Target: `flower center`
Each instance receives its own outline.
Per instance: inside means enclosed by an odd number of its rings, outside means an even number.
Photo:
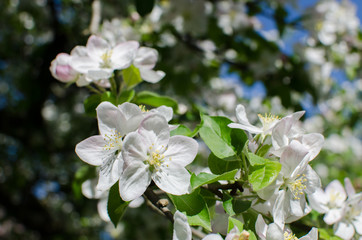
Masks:
[[[153,145],[149,147],[149,152],[147,162],[149,164],[152,171],[154,170],[158,171],[159,168],[164,161],[165,155],[160,153],[162,152],[160,151],[164,152],[164,146],[161,147],[161,151],[157,149],[155,151],[154,148],[154,144],[151,144]]]
[[[298,238],[293,234],[291,232],[285,231],[284,234],[284,240],[298,240]]]
[[[306,182],[308,181],[305,174],[300,175],[299,173],[297,176],[297,178],[295,181],[291,182],[288,184],[289,188],[291,191],[294,197],[294,199],[299,200],[301,195],[303,195],[306,188]]]
[[[101,64],[101,68],[111,68],[111,63],[110,59],[112,55],[113,51],[111,50],[107,50],[101,57],[101,58],[103,62]]]
[[[123,136],[118,131],[113,129],[110,134],[105,134],[104,136],[104,140],[106,143],[104,147],[102,148],[105,150],[113,150],[111,149],[121,150],[122,146],[122,138]]]
[[[139,105],[139,109],[140,108],[142,112],[149,112],[149,110],[147,110],[145,105]]]
[[[258,116],[260,120],[261,121],[263,126],[263,130],[266,131],[272,127],[274,123],[275,124],[279,119],[280,121],[280,117],[270,114],[266,114],[266,112],[264,116],[260,114],[258,114]]]
[[[244,230],[239,234],[241,235],[238,235],[234,236],[232,240],[249,240],[249,236],[250,236],[249,232],[248,232]]]
[[[342,205],[337,203],[342,202],[344,201],[343,197],[340,192],[333,190],[332,190],[329,195],[330,201],[329,200],[328,207],[331,208],[335,208],[339,206],[337,205]],[[342,200],[343,201],[338,201],[338,200]]]

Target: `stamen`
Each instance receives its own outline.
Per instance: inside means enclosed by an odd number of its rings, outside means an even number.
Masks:
[[[289,183],[289,188],[291,191],[293,195],[295,200],[299,200],[301,195],[303,195],[306,188],[305,184],[306,184],[307,180],[308,181],[305,176],[307,175],[303,174],[301,177],[299,173],[297,176],[298,178],[293,182]]]
[[[104,147],[102,148],[105,150],[109,150],[116,149],[120,150],[122,147],[122,136],[120,132],[116,130],[113,129],[110,135],[106,134],[105,133],[104,140],[106,143]]]
[[[107,51],[101,56],[102,61],[103,61],[101,65],[101,68],[110,68],[111,66],[111,61],[110,61],[113,51],[111,50]]]
[[[285,231],[284,234],[284,240],[298,240],[298,238],[293,234],[291,232]]]
[[[149,112],[149,110],[147,110],[145,105],[139,105],[139,109],[140,108],[142,112]]]

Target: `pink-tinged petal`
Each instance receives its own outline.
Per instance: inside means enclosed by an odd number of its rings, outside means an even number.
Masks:
[[[136,67],[141,69],[142,68],[147,69],[149,70],[154,68],[158,58],[158,54],[157,50],[152,48],[146,47],[140,47],[137,52],[137,54],[134,60],[134,64]]]
[[[259,214],[256,221],[255,228],[256,232],[260,239],[261,240],[266,240],[266,235],[268,227],[263,218],[262,215]]]
[[[98,202],[97,207],[98,213],[102,220],[106,222],[110,222],[112,220],[109,217],[107,208],[108,206],[108,197],[104,197],[106,198],[101,198]]]
[[[171,137],[167,146],[167,150],[164,152],[165,158],[165,163],[170,164],[176,163],[181,166],[185,166],[191,163],[195,158],[197,154],[198,150],[198,145],[197,141],[189,137],[183,136],[174,136],[172,137]]]
[[[327,196],[321,188],[318,188],[313,194],[309,194],[308,196],[308,200],[311,207],[316,211],[320,213],[325,213],[330,210],[329,209],[327,206],[329,200]]]
[[[344,180],[346,192],[347,192],[348,197],[351,197],[356,194],[356,192],[349,178],[345,178]]]
[[[157,186],[162,190],[168,193],[175,195],[181,195],[186,194],[189,192],[190,182],[191,175],[190,174],[185,168],[174,163],[174,164],[166,166],[162,165],[160,169],[156,171],[152,174],[152,178]]]
[[[333,201],[334,205],[342,207],[345,202],[346,198],[347,200],[347,195],[343,186],[338,180],[334,180],[328,184],[325,189],[325,192],[328,197],[329,197],[329,201]]]
[[[105,142],[102,136],[98,135],[94,136],[92,136],[84,140],[76,145],[75,151],[79,158],[90,165],[99,166],[104,162],[104,160],[114,155],[114,151],[108,151],[104,149],[106,143]]]
[[[204,240],[223,240],[223,238],[218,234],[209,234],[203,238],[201,239]]]
[[[115,69],[125,69],[131,66],[132,62],[136,56],[136,52],[139,46],[139,43],[135,41],[126,41],[128,42],[123,42],[119,44],[113,49],[111,57],[112,67]]]
[[[162,71],[157,71],[146,69],[139,69],[140,71],[140,75],[143,80],[150,83],[156,83],[160,81],[166,74]]]
[[[300,240],[318,240],[318,229],[316,228],[312,228],[310,232],[306,235],[299,239]]]
[[[148,148],[151,146],[145,143],[144,144],[144,140],[137,132],[133,132],[128,134],[127,135],[124,140],[123,145],[122,155],[125,162],[124,164],[125,164],[124,168],[127,168],[129,164],[130,165],[134,164],[134,162],[144,162],[148,158],[147,154]]]
[[[98,124],[99,130],[102,135],[103,136],[115,134],[115,130],[120,136],[124,136],[127,132],[123,131],[123,125],[126,121],[126,120],[118,108],[111,103],[109,102],[101,102],[96,109],[97,113]]]
[[[102,55],[108,50],[110,50],[110,46],[107,41],[100,37],[93,35],[89,37],[89,38],[86,45],[88,55],[92,58],[95,59],[101,58]]]
[[[147,146],[152,146],[150,145],[154,144],[154,150],[157,150],[162,151],[167,145],[170,138],[170,132],[167,121],[164,117],[158,114],[154,114],[146,117],[141,123],[138,132],[143,138]]]
[[[121,198],[125,201],[130,201],[135,199],[139,197],[144,193],[151,182],[151,175],[148,166],[140,162],[133,162],[132,164],[127,166],[124,170],[119,181],[119,190]]]
[[[296,141],[292,141],[289,146],[285,149],[281,156],[280,161],[282,165],[281,173],[286,177],[289,177],[293,179],[299,174],[300,174],[304,171],[306,166],[302,163],[303,159],[307,155],[308,151],[307,150],[300,142]]]
[[[284,235],[283,231],[277,224],[273,223],[268,226],[266,237],[267,240],[279,240],[284,239]]]
[[[342,208],[333,208],[335,209],[330,209],[325,215],[323,219],[325,223],[327,223],[329,225],[333,224],[341,220],[344,212]]]
[[[349,223],[345,222],[339,222],[336,226],[335,224],[334,231],[335,235],[342,238],[343,239],[349,240],[352,239],[353,235],[355,234],[355,230],[353,225]]]
[[[149,113],[154,114],[152,113],[156,113],[161,115],[165,118],[168,123],[173,117],[173,109],[170,107],[165,106],[161,106],[155,109],[150,110]]]
[[[99,176],[98,183],[96,187],[97,190],[104,191],[108,190],[117,182],[120,177],[123,170],[123,159],[120,153],[117,155],[112,155],[112,157],[108,158],[99,168]]]
[[[190,225],[188,223],[186,215],[178,211],[176,211],[174,215],[174,223],[173,236],[173,240],[191,240],[192,238],[192,234]]]

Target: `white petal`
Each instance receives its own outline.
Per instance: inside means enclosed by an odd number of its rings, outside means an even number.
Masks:
[[[143,80],[147,82],[154,83],[156,83],[160,81],[166,74],[162,71],[158,70],[158,71],[146,69],[139,69],[140,71],[140,75]]]
[[[286,190],[280,190],[278,193],[277,197],[272,210],[272,214],[275,225],[276,223],[279,227],[279,228],[283,229],[284,227],[286,216],[285,212],[286,212],[287,209],[285,207],[287,203],[286,202],[290,199],[286,199],[287,195],[285,191]]]
[[[95,179],[91,179],[93,180],[88,180],[82,183],[81,187],[82,191],[82,194],[86,197],[90,199],[97,199],[101,198],[102,195],[104,195],[105,191],[99,191],[96,189],[97,181],[99,180]]]
[[[98,213],[103,221],[108,222],[112,221],[111,220],[109,217],[107,208],[108,204],[108,197],[107,197],[100,199],[98,202],[97,207]]]
[[[167,146],[167,150],[164,152],[165,158],[165,163],[170,164],[176,163],[181,166],[185,166],[191,163],[195,158],[197,154],[198,150],[198,145],[197,141],[189,137],[183,136],[174,136],[172,137],[171,137]]]
[[[343,186],[339,181],[340,180],[334,180],[328,184],[325,189],[325,194],[326,192],[327,197],[329,197],[329,201],[333,201],[333,204],[337,206],[343,206],[344,203],[347,197],[347,195]]]
[[[90,165],[99,166],[107,159],[113,155],[114,155],[114,151],[110,151],[104,150],[105,144],[106,144],[102,136],[98,135],[87,138],[87,139],[84,140],[76,145],[75,151],[79,158]]]
[[[256,232],[260,239],[261,240],[266,240],[266,235],[268,227],[265,222],[262,216],[262,215],[259,214],[256,221],[255,228]]]
[[[192,235],[191,228],[188,223],[186,215],[182,213],[177,210],[174,215],[174,225],[173,236],[173,240],[190,240],[192,239]]]
[[[302,173],[305,169],[306,166],[302,164],[303,158],[307,155],[308,151],[307,150],[300,142],[296,141],[292,141],[289,146],[285,149],[281,156],[280,161],[282,165],[281,173],[282,173],[284,177],[289,177],[294,179],[297,175]]]
[[[273,223],[268,226],[266,237],[266,240],[279,240],[284,239],[284,236],[283,231],[277,224]]]
[[[162,115],[167,121],[168,123],[173,117],[173,109],[170,107],[165,106],[161,106],[155,109],[150,110],[149,113],[156,113]]]
[[[310,232],[306,235],[299,239],[302,240],[318,240],[318,229],[316,228],[312,228]]]
[[[223,240],[223,238],[218,234],[209,234],[203,238],[201,239],[204,240]]]
[[[313,194],[309,194],[308,197],[309,204],[311,205],[312,209],[313,209],[320,213],[326,213],[329,209],[327,206],[329,200],[327,196],[321,188],[318,188]]]
[[[134,162],[143,162],[148,158],[147,153],[148,148],[152,145],[145,143],[143,138],[136,132],[132,132],[127,135],[124,140],[123,145],[122,155],[125,162],[124,164],[124,168],[127,168],[129,164],[130,165],[134,164]]]
[[[236,123],[232,123],[228,124],[228,127],[232,128],[236,128],[244,130],[249,132],[250,133],[254,134],[258,134],[263,132],[261,128],[256,127],[252,125],[247,125]]]
[[[119,179],[123,170],[123,160],[121,155],[119,152],[118,156],[116,155],[112,155],[112,157],[108,158],[100,167],[98,185],[97,183],[96,189],[101,191],[105,191],[111,188]]]
[[[117,45],[113,50],[111,57],[112,66],[116,69],[124,69],[129,67],[134,59],[136,55],[136,51],[139,47],[139,43],[135,41],[126,41],[128,42],[123,42]]]
[[[346,191],[348,196],[351,197],[356,194],[355,190],[349,178],[345,178],[344,180],[345,186]]]
[[[134,64],[137,68],[152,69],[153,69],[156,63],[158,58],[158,54],[157,50],[152,48],[146,47],[140,47],[137,52],[136,58],[134,60]]]
[[[99,61],[92,59],[86,56],[78,57],[79,56],[74,56],[73,58],[72,56],[69,65],[78,72],[84,74],[88,74],[89,69],[90,70],[94,70],[99,69],[100,63]]]
[[[189,192],[190,182],[191,175],[190,174],[185,168],[174,163],[175,164],[171,164],[168,166],[161,166],[161,169],[158,170],[153,173],[152,178],[157,186],[164,191],[171,194],[176,195],[181,195],[186,194]]]
[[[144,116],[142,110],[135,104],[126,102],[118,106],[119,109],[122,114],[125,118],[125,122],[122,123],[123,125],[124,132],[127,133],[134,131],[138,128],[141,122],[144,118]]]
[[[326,222],[329,225],[333,224],[341,220],[344,212],[342,208],[336,208],[334,209],[330,209],[325,215],[323,219],[325,223]]]
[[[306,171],[304,173],[306,176],[307,181],[305,185],[306,185],[306,189],[305,190],[306,194],[311,194],[317,189],[321,187],[321,181],[319,175],[309,166],[311,165],[307,165]]]
[[[97,68],[95,69],[89,69],[86,75],[91,79],[94,81],[96,81],[110,78],[112,76],[113,70],[114,69],[106,68]]]
[[[360,235],[362,235],[362,212],[356,217],[354,217],[354,220],[353,218],[352,222],[355,228],[357,233]]]
[[[100,37],[93,35],[91,36],[90,36],[87,42],[86,49],[87,47],[87,52],[90,57],[94,59],[98,59],[99,58],[108,50],[110,50],[110,46],[107,42],[107,41]]]
[[[133,162],[132,164],[127,166],[124,170],[119,181],[119,189],[121,198],[125,201],[130,201],[135,199],[141,196],[145,192],[151,181],[151,175],[149,171],[148,166],[140,162]]]
[[[155,115],[150,115],[145,118],[141,123],[138,131],[140,135],[144,138],[144,142],[145,142],[147,146],[151,146],[153,143],[157,149],[162,150],[157,148],[168,146],[167,145],[170,137],[170,131],[166,119],[162,116],[158,114],[153,114]]]
[[[133,208],[137,208],[141,206],[145,201],[146,200],[142,197],[138,197],[140,198],[137,198],[131,201],[128,205],[128,207]]]
[[[111,103],[109,102],[101,102],[96,109],[97,113],[98,125],[100,133],[104,136],[107,134],[110,135],[115,134],[115,130],[116,131],[122,136],[123,136],[128,132],[124,131],[123,125],[126,121],[126,120],[118,108]]]
[[[302,136],[301,142],[309,151],[309,156],[310,160],[313,160],[319,153],[323,145],[324,139],[323,135],[322,135],[318,133],[313,133],[309,134],[306,134]]]
[[[347,240],[352,239],[353,236],[355,232],[355,230],[352,224],[344,222],[339,222],[334,228],[334,232],[336,236],[341,237],[343,239]]]

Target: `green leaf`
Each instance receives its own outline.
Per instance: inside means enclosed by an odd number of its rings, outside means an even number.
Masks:
[[[197,175],[193,174],[192,173],[190,182],[191,182],[192,189],[195,189],[203,185],[208,184],[219,181],[220,180],[235,180],[235,174],[236,174],[238,170],[236,169],[229,172],[227,172],[221,175],[217,175],[208,173],[202,172],[196,176]]]
[[[332,231],[329,231],[329,233],[326,229],[318,228],[319,235],[319,239],[324,240],[324,239],[327,240],[341,240],[342,238],[335,236],[334,235]]]
[[[248,231],[249,235],[250,233],[249,237],[249,240],[257,240],[257,238],[253,231],[249,230]]]
[[[251,201],[246,201],[236,198],[234,198],[229,194],[225,191],[224,190],[224,195],[223,204],[224,210],[231,216],[237,215],[249,209],[251,205]]]
[[[281,169],[281,165],[279,162],[273,161],[268,160],[251,153],[249,153],[249,161],[252,167],[249,170],[250,173],[248,177],[249,182],[251,183],[254,190],[255,191],[261,190],[271,184],[277,177]]]
[[[151,12],[154,6],[155,2],[155,0],[135,0],[136,9],[139,14],[143,17]]]
[[[99,94],[92,94],[87,98],[85,99],[84,104],[84,109],[86,114],[91,116],[96,117],[96,107],[100,104],[102,100],[101,99],[101,95]]]
[[[101,100],[102,102],[106,101],[110,102],[114,105],[117,106],[117,103],[116,96],[114,96],[111,92],[107,91],[108,92],[104,92],[101,96]]]
[[[227,232],[229,233],[234,227],[238,227],[237,228],[240,232],[243,231],[243,227],[244,227],[242,222],[234,218],[230,217],[228,219],[228,228]]]
[[[203,198],[200,194],[200,191],[197,190],[189,194],[178,196],[169,194],[169,196],[177,210],[178,210],[187,214],[189,224],[195,226],[201,226],[210,231],[211,231],[211,223],[210,216],[207,204]]]
[[[202,122],[201,127],[199,131],[201,137],[213,153],[213,154],[219,158],[225,159],[237,155],[237,151],[235,149],[232,144],[231,133],[231,129],[227,125],[233,121],[225,117],[221,117],[217,116],[212,117],[205,115],[201,115]]]
[[[169,97],[165,96],[161,96],[155,93],[147,91],[141,91],[143,92],[139,92],[134,99],[134,102],[139,105],[141,104],[145,104],[150,106],[157,107],[164,105],[167,106],[172,107],[174,111],[176,111],[178,107],[177,101]]]
[[[242,162],[240,161],[228,161],[221,159],[217,157],[212,153],[211,152],[208,158],[208,165],[212,173],[217,174],[219,175],[224,173],[236,169],[241,169],[242,167]]]
[[[142,81],[140,74],[139,69],[137,68],[133,65],[132,65],[126,69],[122,70],[122,74],[123,80],[127,87],[127,89],[131,89],[137,85]]]
[[[193,133],[192,132],[189,128],[184,125],[179,125],[178,128],[175,129],[170,132],[171,136],[178,135],[189,136]]]
[[[261,157],[263,157],[267,154],[269,150],[272,146],[271,144],[266,144],[264,145],[258,149],[257,153],[256,154]]]
[[[132,88],[131,90],[127,90],[122,92],[119,97],[118,101],[119,105],[120,103],[129,102],[133,99],[135,95],[135,92]]]
[[[108,214],[111,220],[116,228],[119,221],[123,215],[126,210],[129,203],[122,200],[119,193],[119,189],[118,182],[112,186],[110,190],[108,199],[107,208]]]

